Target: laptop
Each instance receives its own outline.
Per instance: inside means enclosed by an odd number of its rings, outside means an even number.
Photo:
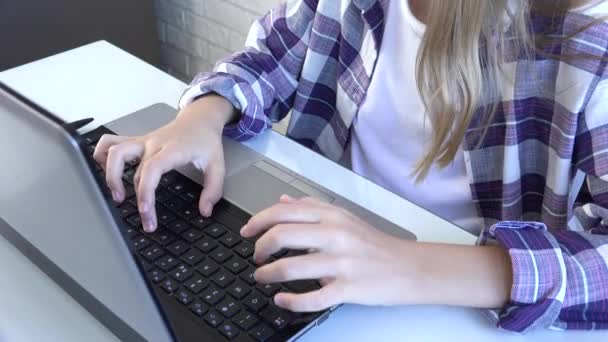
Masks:
[[[374,214],[239,143],[225,138],[224,143],[227,174],[224,197],[217,205],[211,218],[202,218],[197,209],[201,175],[194,167],[184,167],[163,175],[157,191],[157,210],[159,229],[150,235],[142,231],[132,184],[138,161],[127,163],[123,177],[128,194],[124,203],[118,205],[113,202],[105,185],[103,170],[91,159],[96,143],[102,134],[140,135],[164,125],[175,117],[176,109],[164,104],[157,104],[111,122],[81,136],[68,124],[4,85],[0,83],[0,164],[0,233],[13,244],[122,341],[280,341],[295,340],[310,329],[321,324],[336,307],[321,312],[307,313],[288,312],[274,305],[272,298],[279,290],[299,293],[318,289],[320,285],[314,279],[278,284],[257,284],[253,278],[255,266],[252,260],[255,239],[244,239],[237,233],[252,215],[276,202],[282,193],[297,197],[312,196],[348,209],[378,229],[401,238],[416,239],[412,233]],[[289,250],[276,253],[273,258],[289,257],[305,252]]]

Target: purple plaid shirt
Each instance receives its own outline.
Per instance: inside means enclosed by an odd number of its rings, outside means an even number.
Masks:
[[[608,224],[608,141],[608,112],[601,102],[608,99],[608,24],[601,22],[568,40],[547,46],[545,51],[554,54],[599,56],[605,59],[569,58],[562,60],[538,54],[534,60],[523,59],[512,50],[507,51],[502,97],[488,134],[478,147],[476,139],[481,120],[473,120],[463,143],[473,199],[488,228],[481,233],[479,244],[495,243],[504,246],[511,256],[514,278],[509,305],[496,313],[499,327],[520,332],[536,327],[579,329],[608,328]],[[341,158],[349,141],[351,124],[365,98],[383,38],[384,20],[389,0],[298,0],[277,7],[253,25],[244,50],[218,63],[214,72],[198,74],[179,103],[183,107],[204,93],[215,92],[225,97],[243,113],[239,122],[225,129],[225,134],[240,140],[252,138],[292,111],[287,136],[335,161]],[[570,11],[558,25],[541,16],[533,15],[533,30],[551,35],[564,35],[592,22],[595,15],[607,15],[606,5],[598,5],[592,14],[582,11]]]

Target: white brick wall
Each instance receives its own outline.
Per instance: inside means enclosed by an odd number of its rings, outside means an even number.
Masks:
[[[267,10],[281,2],[281,0],[155,0],[155,4],[157,19],[157,25],[161,42],[161,56],[162,68],[182,80],[188,82],[200,71],[210,70],[218,59],[225,57],[242,48],[251,23],[257,18],[264,14]]]

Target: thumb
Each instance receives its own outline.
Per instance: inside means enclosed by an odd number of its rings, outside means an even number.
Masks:
[[[223,157],[217,161],[210,163],[204,171],[204,175],[203,190],[200,197],[199,204],[199,209],[202,215],[206,217],[211,216],[213,207],[221,198],[223,193],[223,187],[225,175],[225,167]]]

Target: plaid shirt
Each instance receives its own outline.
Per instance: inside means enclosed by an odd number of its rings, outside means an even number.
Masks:
[[[526,60],[508,50],[501,103],[485,138],[478,147],[475,141],[481,120],[473,120],[463,143],[473,199],[488,228],[481,233],[479,244],[499,243],[507,249],[512,261],[514,278],[509,305],[496,314],[501,328],[522,332],[535,327],[579,329],[608,328],[608,222],[608,177],[608,114],[601,101],[608,99],[608,73],[605,60],[578,58],[561,60],[539,55],[533,60]],[[244,50],[218,63],[214,72],[198,74],[179,103],[183,107],[204,93],[215,92],[225,97],[243,113],[239,123],[225,128],[225,134],[240,140],[252,138],[292,111],[287,136],[335,161],[341,158],[349,141],[351,124],[365,98],[382,42],[387,0],[298,0],[277,7],[253,25]],[[590,55],[608,58],[608,24],[601,22],[569,40],[548,46],[545,52],[567,55]],[[607,13],[568,12],[559,26],[552,23],[550,35],[564,35],[593,21],[593,16]],[[547,33],[549,18],[533,16],[533,30]],[[606,9],[603,4],[593,10]]]

